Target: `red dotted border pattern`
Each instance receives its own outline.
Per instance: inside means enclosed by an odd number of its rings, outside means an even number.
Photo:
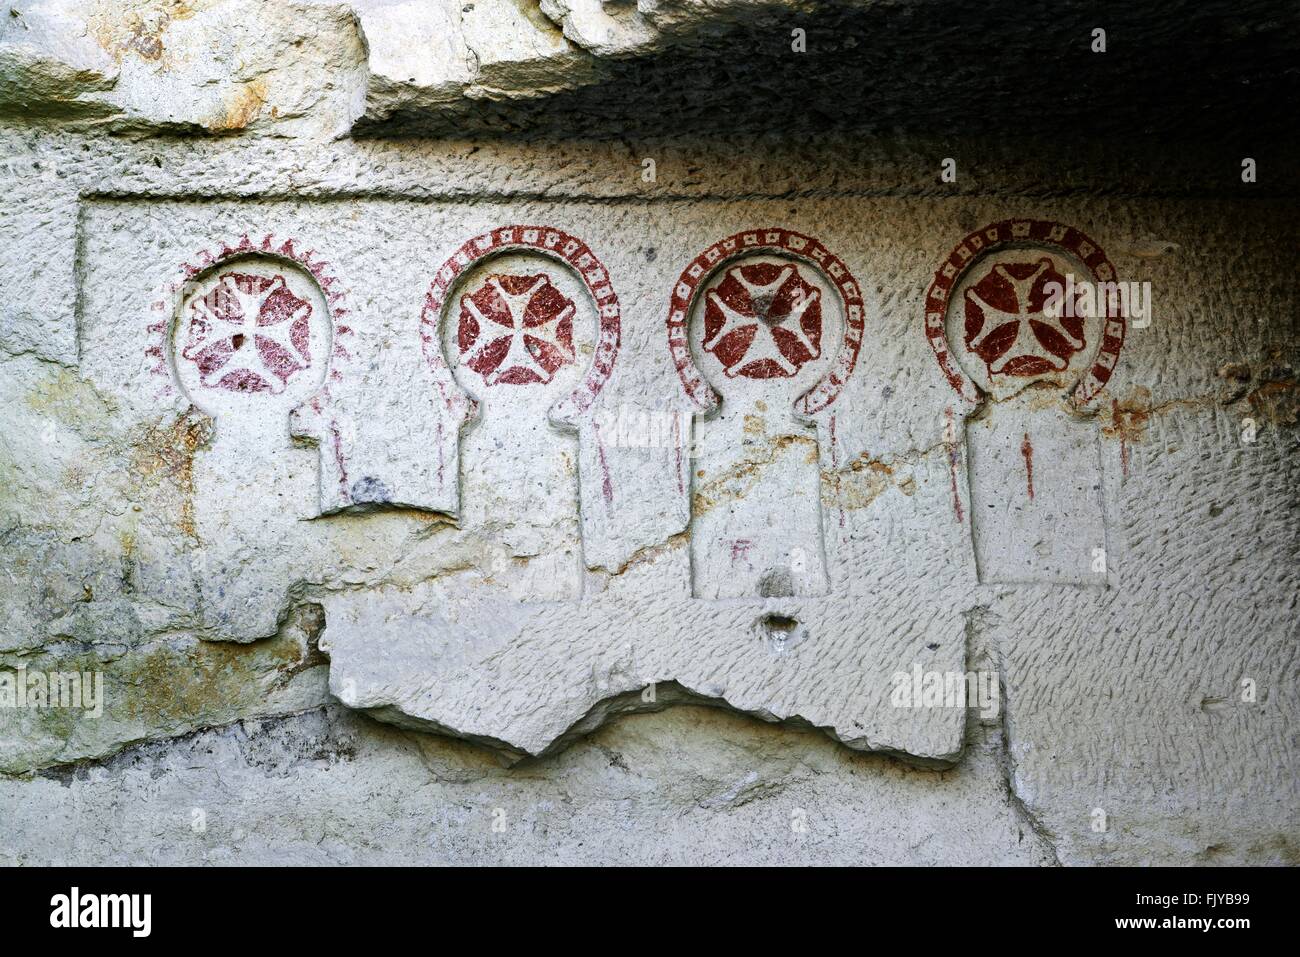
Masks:
[[[727,263],[747,254],[766,252],[788,255],[814,266],[826,276],[839,293],[844,310],[845,328],[843,344],[836,361],[823,377],[799,399],[796,408],[801,414],[812,415],[832,405],[855,367],[864,332],[864,310],[860,286],[842,260],[832,254],[816,239],[791,230],[780,228],[762,228],[739,232],[705,249],[683,270],[673,290],[667,320],[668,344],[676,369],[688,396],[702,412],[717,406],[718,397],[696,366],[689,345],[689,318],[695,297],[705,281]]]
[[[267,234],[257,243],[246,233],[235,243],[224,243],[212,249],[199,251],[192,262],[182,262],[177,277],[165,284],[151,306],[151,311],[164,315],[147,327],[157,340],[146,349],[146,357],[151,363],[150,372],[168,377],[169,384],[164,390],[165,395],[174,392],[179,384],[173,382],[168,361],[174,322],[179,321],[186,287],[198,276],[218,268],[226,262],[244,257],[261,255],[290,262],[304,269],[312,275],[326,302],[331,331],[332,351],[329,371],[323,386],[309,402],[318,405],[329,397],[329,384],[343,380],[345,365],[353,358],[341,339],[354,331],[340,321],[351,313],[344,304],[345,296],[326,262],[318,258],[314,249],[302,250],[294,239],[279,240],[272,234]]]
[[[969,401],[978,402],[981,393],[974,381],[964,373],[952,355],[946,336],[946,320],[950,294],[970,267],[984,255],[1001,248],[1020,246],[1031,247],[1054,247],[1080,259],[1099,282],[1115,282],[1115,268],[1098,244],[1082,231],[1067,225],[1047,220],[1007,219],[984,227],[968,235],[955,247],[936,272],[925,298],[925,333],[942,371],[955,390]],[[1126,319],[1121,309],[1116,317],[1107,317],[1100,348],[1091,368],[1084,374],[1074,393],[1074,401],[1081,405],[1095,397],[1111,378],[1125,337]]]
[[[465,242],[438,270],[426,294],[421,314],[420,332],[424,356],[433,368],[448,373],[438,383],[449,409],[465,404],[466,411],[473,415],[475,403],[456,389],[450,393],[442,381],[453,382],[441,348],[439,328],[447,295],[462,274],[485,258],[512,251],[532,251],[539,252],[571,267],[581,279],[597,309],[599,326],[596,349],[591,367],[581,385],[552,409],[552,417],[573,423],[577,416],[590,408],[612,373],[621,343],[621,314],[619,301],[603,263],[583,241],[559,228],[537,225],[512,225],[497,228]]]

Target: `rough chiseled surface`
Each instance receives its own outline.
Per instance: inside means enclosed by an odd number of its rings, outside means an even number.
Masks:
[[[7,862],[508,862],[1295,863],[1300,835],[1295,662],[1299,552],[1297,202],[1265,176],[1254,194],[1207,152],[1171,157],[1160,174],[1106,148],[970,139],[962,149],[921,137],[869,138],[844,123],[811,143],[757,135],[741,115],[683,139],[390,140],[386,134],[560,125],[575,111],[606,134],[633,113],[624,84],[679,62],[713,63],[742,21],[788,45],[790,17],[831,32],[880,6],[581,2],[96,3],[20,2],[0,27],[0,176],[0,670],[102,671],[105,712],[0,708],[0,857]],[[1104,247],[1121,279],[1152,283],[1152,324],[1129,329],[1113,379],[1082,407],[1043,383],[968,404],[946,382],[925,335],[926,291],[953,244],[984,225],[1020,216],[1075,225]],[[734,378],[697,340],[694,362],[740,417],[709,417],[685,394],[666,336],[674,285],[695,256],[729,235],[769,225],[813,237],[849,268],[863,296],[864,340],[853,376],[829,408],[797,421],[780,378]],[[422,308],[439,267],[469,240],[516,222],[576,235],[599,260],[596,280],[526,249],[469,270],[422,342]],[[999,713],[892,706],[890,675],[911,669],[997,672]],[[600,356],[605,280],[619,300],[618,358],[589,409],[554,404]],[[700,566],[704,536],[732,535],[729,562],[754,561],[753,528],[793,554],[778,576]],[[540,366],[505,351],[515,323],[551,343]],[[844,328],[830,286],[801,265],[821,299],[814,331]],[[523,362],[534,371],[474,380],[459,361]],[[475,361],[469,323],[495,322],[492,361]],[[785,487],[814,490],[792,519],[771,504]],[[938,183],[938,159],[956,151],[959,183]]]
[[[8,811],[0,846],[8,863],[276,864],[586,864],[983,863],[1050,864],[1053,853],[1004,788],[995,733],[975,736],[961,769],[945,771],[904,768],[887,758],[851,752],[812,732],[754,728],[749,720],[710,709],[683,708],[633,717],[604,728],[553,759],[503,770],[486,752],[471,745],[376,725],[339,708],[268,720],[248,720],[166,743],[144,745],[95,766],[54,769],[26,781],[0,780],[0,800]]]

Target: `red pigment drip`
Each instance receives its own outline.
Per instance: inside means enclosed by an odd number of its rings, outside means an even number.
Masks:
[[[948,407],[945,411],[948,423],[948,436],[949,450],[948,454],[953,504],[954,512],[959,523],[963,522],[963,511],[960,499],[957,477],[960,455],[956,440],[954,419],[952,407]]]
[[[1025,460],[1028,496],[1032,501],[1034,497],[1033,474],[1033,447],[1028,433],[1026,432],[1020,449]]]

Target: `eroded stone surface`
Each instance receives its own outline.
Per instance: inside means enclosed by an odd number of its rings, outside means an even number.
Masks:
[[[12,6],[0,30],[0,110],[24,119],[46,118],[107,126],[120,132],[159,131],[225,135],[255,128],[297,135],[325,136],[350,126],[365,83],[365,44],[354,12],[346,4],[288,3],[264,4],[242,0],[137,0],[127,3],[92,0],[36,0]]]
[[[163,821],[176,840],[148,847],[158,861],[339,860],[616,860],[676,821],[663,861],[1294,862],[1296,841],[1295,638],[1297,361],[1294,201],[1234,197],[1238,161],[1205,163],[1200,179],[1169,179],[1183,155],[1118,194],[1107,177],[1132,157],[1091,162],[1088,144],[1029,151],[1005,136],[950,188],[934,176],[950,144],[840,138],[633,143],[330,140],[344,130],[452,127],[480,108],[486,126],[583,107],[624,81],[619,57],[652,60],[712,17],[738,18],[748,5],[550,3],[497,16],[400,3],[282,5],[248,27],[248,3],[135,4],[124,19],[95,4],[20,4],[0,43],[7,155],[0,249],[0,669],[102,671],[104,713],[0,709],[0,845],[13,860],[121,860]],[[1103,351],[1104,324],[1042,323],[1042,282],[1091,258],[1022,242],[952,278],[961,308],[938,324],[976,390],[955,389],[936,360],[927,290],[956,243],[1015,216],[1083,230],[1122,278],[1153,283],[1152,324],[1128,329],[1108,380],[1080,403],[1068,391]],[[825,267],[769,246],[692,278],[674,348],[670,320],[683,274],[727,237],[768,231],[812,238],[844,265],[861,299],[861,342],[836,391],[809,390],[853,341],[852,303]],[[998,714],[895,706],[893,673],[913,669],[997,674]],[[579,238],[600,269],[510,246],[468,267],[429,310],[442,262],[518,223]],[[127,821],[111,846],[62,844],[70,814]],[[428,786],[460,810],[417,821],[403,801]],[[223,97],[261,79],[267,98],[227,125]],[[498,806],[521,825],[504,852],[489,829]],[[323,826],[294,811],[325,794],[336,817]],[[600,343],[612,293],[620,318],[614,355]],[[921,770],[852,749],[880,749],[950,770]],[[446,56],[410,56],[415,36],[449,44]],[[213,814],[209,839],[190,830],[195,805]],[[721,87],[703,115],[728,112]],[[401,730],[338,710],[338,700]]]
[[[974,739],[969,762],[957,771],[923,770],[842,749],[813,732],[771,729],[713,709],[687,708],[630,719],[611,726],[553,759],[506,769],[473,745],[385,728],[338,707],[281,720],[243,722],[163,745],[145,745],[102,764],[60,769],[30,781],[0,780],[0,860],[7,864],[118,862],[237,864],[448,864],[549,862],[553,864],[930,863],[1052,863],[1051,849],[1008,796],[1001,775],[996,740]],[[82,835],[76,821],[113,822]],[[939,839],[949,828],[966,836],[958,842]],[[412,795],[419,795],[420,811],[411,813]]]

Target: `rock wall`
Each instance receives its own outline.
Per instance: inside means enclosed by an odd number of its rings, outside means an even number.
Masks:
[[[0,289],[0,858],[10,863],[1293,863],[1297,855],[1297,577],[1300,573],[1297,196],[1284,171],[1291,129],[1265,103],[1289,82],[1282,26],[1222,31],[1220,51],[1250,51],[1250,111],[1217,91],[1175,140],[1125,137],[1125,103],[1093,122],[1087,143],[1055,113],[1023,139],[1013,99],[970,93],[989,73],[890,75],[909,50],[943,58],[979,41],[923,4],[134,2],[19,2],[0,27]],[[1048,303],[1055,281],[1101,287],[1091,307]],[[1069,11],[1048,25],[1072,58],[1089,25]],[[1176,40],[1224,26],[1212,4],[1175,27]],[[1010,50],[1043,31],[993,8]],[[1151,70],[1119,57],[1106,91],[1128,90]],[[1157,96],[1149,126],[1172,123]]]

